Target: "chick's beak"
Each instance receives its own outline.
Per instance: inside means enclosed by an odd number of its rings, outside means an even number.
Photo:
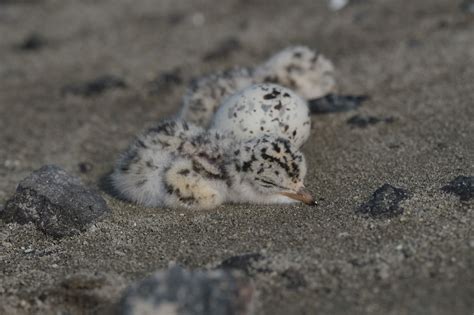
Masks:
[[[308,205],[315,205],[317,204],[315,200],[309,191],[307,191],[304,187],[299,189],[296,193],[292,192],[281,192],[280,194],[292,199],[300,201]]]

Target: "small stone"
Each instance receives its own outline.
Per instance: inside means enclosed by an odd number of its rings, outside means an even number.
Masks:
[[[342,95],[328,94],[328,95],[318,98],[307,101],[309,106],[311,114],[324,114],[331,113],[348,111],[357,109],[364,101],[368,99],[368,95],[356,95],[358,96],[350,95]]]
[[[337,11],[343,8],[347,5],[349,4],[349,0],[329,0],[329,4],[328,4],[330,9],[334,11]]]
[[[367,126],[372,125],[380,123],[380,122],[391,123],[395,121],[395,117],[380,118],[372,116],[353,115],[355,116],[353,116],[347,120],[347,123],[353,127],[364,128],[369,127]]]
[[[8,169],[13,170],[18,169],[18,168],[21,164],[22,163],[18,160],[12,160],[8,159],[4,161],[4,167]]]
[[[130,287],[124,294],[117,308],[119,314],[126,315],[151,314],[164,314],[223,315],[238,315],[251,314],[252,309],[254,289],[251,283],[238,272],[221,270],[207,271],[191,271],[178,267],[173,267],[168,270],[160,271],[140,282]]]
[[[69,94],[78,95],[86,97],[96,96],[105,92],[111,89],[123,89],[127,87],[127,85],[124,80],[115,76],[111,75],[103,75],[93,80],[65,86],[62,90],[62,94],[65,95]]]
[[[446,186],[442,187],[442,191],[449,193],[458,195],[461,201],[467,201],[474,197],[474,176],[459,176],[450,182]]]
[[[91,163],[87,162],[82,162],[78,164],[79,172],[83,173],[84,174],[88,173],[93,169],[93,165]]]
[[[22,43],[19,44],[18,47],[20,50],[29,51],[37,50],[42,48],[42,47],[46,45],[46,40],[40,35],[36,33],[32,33],[25,38]]]
[[[25,309],[29,307],[29,306],[28,302],[24,300],[20,300],[19,304],[22,308],[26,308]]]
[[[204,14],[200,12],[196,12],[192,14],[191,19],[192,24],[197,27],[200,27],[204,25],[206,21],[206,18]]]
[[[34,249],[30,248],[26,249],[23,251],[26,255],[27,254],[34,252]]]
[[[400,202],[408,198],[408,193],[406,190],[392,186],[388,184],[384,184],[374,192],[370,200],[360,206],[356,211],[356,213],[367,215],[374,218],[391,218],[402,214],[404,209],[399,206]]]
[[[107,204],[97,191],[84,187],[78,178],[71,176],[55,165],[47,165],[36,171],[20,182],[14,195],[6,204],[4,211],[0,212],[0,218],[7,222],[16,222],[22,224],[32,222],[45,233],[57,237],[68,236],[78,234],[100,218],[109,211]]]
[[[467,13],[474,14],[474,0],[464,0],[460,5],[461,10]]]
[[[372,116],[367,116],[355,115],[353,116],[347,120],[347,123],[351,125],[353,127],[366,128],[367,126],[379,123],[382,119]]]
[[[344,238],[342,239],[346,238],[349,238],[350,236],[351,235],[347,232],[342,232],[338,234],[337,237],[340,238]]]

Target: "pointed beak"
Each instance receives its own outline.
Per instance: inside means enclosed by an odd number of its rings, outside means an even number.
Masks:
[[[317,204],[317,203],[309,191],[306,190],[306,188],[300,188],[296,193],[292,192],[281,192],[280,194],[292,199],[303,202],[304,203],[308,205],[312,205],[313,206]]]

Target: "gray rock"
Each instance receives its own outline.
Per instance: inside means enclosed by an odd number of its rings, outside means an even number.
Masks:
[[[310,110],[311,114],[326,114],[330,113],[343,112],[347,111],[354,110],[361,106],[363,102],[370,98],[366,95],[343,95],[329,94],[320,98],[309,100],[308,103]]]
[[[461,201],[468,201],[474,197],[474,176],[458,176],[449,183],[446,186],[442,187],[442,191],[449,193],[458,195]]]
[[[179,267],[173,267],[169,270],[157,272],[152,276],[130,287],[123,296],[118,307],[118,313],[124,315],[139,315],[143,314],[170,315],[243,315],[252,313],[253,285],[237,271],[216,270],[212,271],[189,271]]]
[[[398,188],[386,183],[375,191],[372,196],[370,200],[360,206],[356,211],[356,212],[360,214],[367,215],[374,218],[391,218],[402,214],[404,209],[399,206],[400,202],[408,198],[409,196],[408,191]]]
[[[55,165],[47,165],[34,172],[19,183],[15,194],[6,204],[5,208],[0,214],[0,218],[7,222],[16,222],[23,224],[33,221],[44,233],[57,237],[70,236],[81,232],[104,215],[109,209],[104,199],[94,190],[84,187],[78,178],[71,176]]]

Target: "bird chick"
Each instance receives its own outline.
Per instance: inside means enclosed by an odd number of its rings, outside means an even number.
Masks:
[[[331,61],[314,50],[304,46],[293,46],[285,49],[272,56],[264,63],[256,68],[254,75],[256,81],[276,83],[292,89],[307,100],[321,97],[335,90],[334,66]]]
[[[284,203],[299,201],[309,204],[314,204],[314,199],[305,189],[303,183],[306,172],[305,160],[302,154],[285,139],[269,136],[243,141],[218,131],[207,131],[182,121],[165,121],[147,130],[135,139],[118,161],[111,177],[113,185],[123,198],[145,206],[200,209],[207,209],[215,207],[225,202]]]
[[[275,84],[256,84],[246,88],[228,98],[219,108],[213,118],[211,128],[222,130],[230,133],[241,139],[249,139],[269,134],[287,139],[297,148],[301,147],[308,138],[310,134],[311,126],[311,121],[309,115],[309,110],[307,102],[291,90]]]
[[[271,57],[265,62],[253,69],[241,68],[234,68],[228,71],[214,74],[194,80],[188,88],[183,99],[181,112],[179,118],[206,128],[210,125],[213,115],[225,99],[238,91],[251,85],[265,82],[278,84],[290,88],[307,100],[320,97],[335,91],[334,66],[327,58],[315,51],[305,46],[291,46],[279,52]]]

